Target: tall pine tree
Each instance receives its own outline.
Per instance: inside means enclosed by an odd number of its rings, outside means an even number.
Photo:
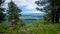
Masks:
[[[59,8],[60,4],[60,0],[41,0],[43,1],[40,0],[35,2],[39,7],[41,5],[46,6],[42,9],[37,8],[35,9],[42,11],[40,10],[47,12],[48,13],[47,17],[49,17],[45,19],[48,19],[50,17],[52,23],[59,23],[59,15],[60,11],[59,13],[60,9],[60,6]]]
[[[44,17],[44,18],[46,21],[50,21],[51,15],[51,10],[50,1],[48,0],[39,0],[35,2],[38,6],[46,6],[42,8],[37,7],[36,9],[40,11],[45,11],[43,12],[47,13]]]
[[[6,0],[0,0],[0,22],[1,24],[3,20],[4,22],[5,16],[6,15],[2,12],[4,12],[4,8],[2,8],[3,4],[5,1]]]
[[[9,3],[8,4],[8,13],[7,11],[8,15],[8,19],[10,22],[13,18],[16,22],[20,20],[20,18],[18,18],[22,15],[18,13],[22,12],[20,11],[22,10],[18,8],[16,4],[12,1]]]

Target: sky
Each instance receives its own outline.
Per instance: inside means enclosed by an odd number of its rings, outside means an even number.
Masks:
[[[12,1],[16,2],[14,3],[23,11],[20,13],[24,14],[28,14],[35,13],[42,13],[44,12],[38,11],[36,9],[37,5],[35,4],[36,3],[34,2],[38,0],[13,0]],[[5,2],[5,3],[4,7],[7,8],[8,7],[7,4],[7,2],[8,4],[11,0],[7,0]],[[42,6],[39,8],[44,8]]]

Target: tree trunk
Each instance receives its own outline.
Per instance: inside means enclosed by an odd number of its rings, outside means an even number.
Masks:
[[[52,12],[51,16],[52,14],[51,19],[52,23],[54,23],[54,18],[55,14],[54,16],[54,10],[52,10]]]
[[[59,23],[59,19],[60,7],[58,7],[56,12],[55,19],[55,23]]]
[[[55,23],[59,23],[59,15],[56,15],[55,18]]]

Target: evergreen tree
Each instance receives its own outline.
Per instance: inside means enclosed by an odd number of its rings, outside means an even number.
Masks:
[[[45,11],[43,12],[47,13],[44,17],[45,20],[48,21],[49,21],[49,20],[51,17],[51,7],[49,3],[51,2],[47,0],[39,0],[35,2],[38,6],[46,6],[42,8],[37,7],[36,9],[40,11]]]
[[[2,8],[3,4],[5,0],[0,0],[0,23],[3,23],[1,22],[5,20],[5,14],[2,12],[4,12],[4,8]]]
[[[55,3],[56,12],[54,13],[56,14],[55,17],[55,22],[58,23],[59,23],[59,19],[60,13],[60,0],[56,0]]]
[[[8,2],[8,13],[7,11],[8,15],[8,19],[10,22],[13,18],[16,22],[20,20],[19,16],[20,18],[21,14],[19,14],[21,11],[13,1],[12,0],[9,4]]]
[[[45,6],[43,9],[37,8],[35,9],[42,11],[49,13],[47,15],[48,18],[45,19],[49,19],[50,16],[50,18],[52,23],[59,23],[59,12],[60,14],[59,9],[60,11],[59,6],[60,2],[59,4],[60,1],[59,0],[55,1],[57,0],[44,0],[42,1],[40,0],[35,2],[39,7],[40,5]]]

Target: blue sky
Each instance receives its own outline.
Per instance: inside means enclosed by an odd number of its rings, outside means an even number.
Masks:
[[[16,2],[14,3],[23,11],[20,13],[24,14],[28,14],[35,13],[44,13],[36,10],[37,4],[36,6],[35,1],[36,1],[38,0],[12,0],[12,1]],[[7,2],[8,4],[11,0],[7,0],[5,2],[5,8],[9,7],[7,5]],[[43,6],[39,7],[42,8],[42,7]]]

